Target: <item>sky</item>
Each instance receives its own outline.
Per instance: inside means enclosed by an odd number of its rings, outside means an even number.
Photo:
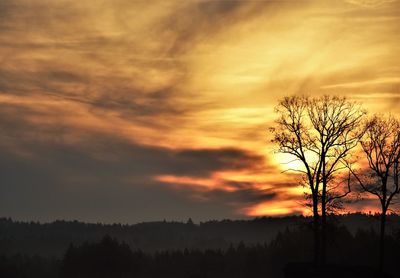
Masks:
[[[400,0],[308,0],[276,1],[184,0],[81,0],[0,0],[0,215],[20,220],[51,221],[57,219],[77,219],[82,221],[135,223],[143,221],[192,219],[196,221],[227,218],[238,219],[265,215],[274,216],[308,213],[303,203],[303,191],[295,174],[283,173],[285,159],[275,153],[268,130],[276,117],[274,108],[282,97],[295,94],[322,95],[340,95],[359,102],[371,113],[385,113],[400,114]],[[351,210],[373,210],[375,202],[371,199],[348,205]]]

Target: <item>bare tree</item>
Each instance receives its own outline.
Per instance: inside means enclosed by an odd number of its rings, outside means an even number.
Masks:
[[[293,171],[303,175],[303,181],[310,191],[310,197],[313,216],[314,244],[314,263],[325,263],[326,245],[326,225],[327,209],[331,203],[332,207],[339,200],[351,192],[349,184],[345,185],[345,190],[341,190],[342,183],[335,182],[343,175],[342,171],[346,171],[346,159],[352,149],[357,146],[362,134],[357,127],[365,114],[358,104],[349,101],[345,98],[326,96],[313,98],[302,96],[293,96],[282,98],[275,110],[279,115],[275,127],[271,128],[274,137],[272,141],[279,146],[277,152],[288,154],[301,163],[302,167],[294,169],[290,168],[286,171]]]
[[[368,170],[362,171],[356,171],[349,167],[357,181],[361,186],[364,192],[374,195],[379,201],[381,207],[380,224],[380,239],[379,262],[379,269],[383,272],[384,264],[385,243],[384,243],[386,220],[387,213],[391,204],[400,193],[399,182],[400,140],[400,121],[392,117],[375,116],[367,122],[367,131],[364,138],[361,143],[362,148],[368,163]]]
[[[350,179],[349,179],[344,193],[339,193],[338,188],[343,183],[334,183],[335,178],[342,175],[342,171],[346,169],[346,161],[350,151],[354,149],[358,144],[363,134],[363,130],[359,128],[363,117],[366,112],[362,110],[359,104],[348,101],[345,97],[327,96],[320,97],[309,100],[309,117],[313,128],[317,134],[316,147],[318,151],[321,183],[322,186],[320,194],[321,210],[321,234],[322,240],[321,249],[321,260],[325,263],[326,249],[326,241],[327,211],[329,204],[336,205],[338,200],[346,196],[350,193]]]
[[[292,155],[294,160],[299,161],[304,167],[301,169],[288,169],[288,171],[294,171],[303,175],[303,180],[308,187],[311,193],[311,200],[313,216],[314,246],[314,261],[317,265],[319,261],[319,253],[320,245],[319,228],[320,218],[318,207],[318,195],[320,182],[319,179],[319,162],[313,159],[315,148],[315,139],[310,130],[310,123],[308,119],[308,98],[296,96],[282,98],[275,110],[280,115],[276,121],[276,125],[270,129],[274,136],[272,141],[278,145],[278,152]]]

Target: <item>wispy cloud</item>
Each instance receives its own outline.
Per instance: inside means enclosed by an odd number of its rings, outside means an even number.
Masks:
[[[380,6],[391,3],[398,1],[396,0],[346,0],[346,2],[363,7],[372,8],[380,7]]]
[[[321,87],[322,89],[351,88],[358,88],[372,85],[391,84],[400,84],[400,77],[383,77],[372,80],[368,80],[357,82],[353,82],[337,84],[325,85]]]

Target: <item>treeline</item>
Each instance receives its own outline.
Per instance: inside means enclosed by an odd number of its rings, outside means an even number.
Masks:
[[[139,249],[150,253],[162,250],[191,248],[192,249],[227,249],[231,243],[236,244],[242,241],[247,244],[254,244],[272,240],[280,230],[284,230],[286,226],[299,225],[307,221],[304,217],[293,216],[281,218],[259,218],[251,220],[234,220],[209,221],[195,224],[190,220],[186,222],[171,222],[165,221],[141,223],[132,225],[114,224],[91,224],[75,221],[56,221],[51,223],[19,222],[4,218],[0,220],[0,254],[9,254],[22,253],[31,255],[52,256],[61,256],[70,243],[80,244],[86,241],[98,241],[106,234],[126,243],[133,249]]]
[[[20,222],[5,218],[0,219],[0,254],[8,255],[21,254],[33,256],[38,255],[46,257],[61,257],[69,244],[79,245],[86,241],[92,242],[99,241],[106,234],[121,241],[126,242],[132,250],[139,249],[148,253],[164,250],[178,249],[182,250],[186,248],[202,250],[207,249],[216,249],[227,250],[231,244],[237,245],[240,241],[247,245],[251,245],[267,243],[274,239],[276,235],[287,227],[294,227],[303,225],[310,222],[310,218],[299,216],[272,218],[264,217],[251,220],[235,220],[210,221],[194,224],[190,220],[185,223],[161,221],[131,225],[111,224],[90,224],[74,221],[58,221],[43,224],[35,222]],[[377,215],[355,214],[333,216],[333,221],[345,225],[353,234],[358,228],[367,229],[371,227],[377,229],[379,224]],[[389,217],[389,226],[396,230],[400,222],[399,216],[393,215]]]
[[[100,241],[83,243],[78,245],[70,244],[61,259],[54,259],[19,255],[9,256],[0,256],[0,273],[5,277],[25,278],[48,277],[72,278],[87,277],[105,278],[110,277],[141,277],[145,278],[160,277],[186,278],[263,277],[284,277],[284,270],[291,262],[306,263],[312,254],[312,233],[310,227],[302,225],[291,230],[287,229],[280,233],[269,243],[250,245],[242,243],[231,245],[226,250],[218,249],[195,250],[197,249],[168,250],[151,253],[136,249],[132,249],[129,245],[110,236],[103,237]],[[378,249],[378,234],[372,230],[358,230],[353,234],[344,226],[330,225],[328,231],[330,238],[328,246],[331,268],[338,266],[351,268],[353,277],[373,277],[374,271],[370,266],[376,261],[376,253]],[[400,237],[395,234],[386,237],[388,243],[386,272],[392,275],[391,277],[397,277],[397,260],[400,249]],[[345,273],[339,277],[347,277]]]

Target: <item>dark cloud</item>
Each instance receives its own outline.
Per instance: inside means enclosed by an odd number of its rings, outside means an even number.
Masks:
[[[28,119],[35,116],[48,117],[53,117],[58,111],[37,111],[24,106],[2,105],[0,107],[0,129],[3,135],[1,142],[4,145],[14,144],[16,151],[22,151],[31,154],[34,159],[52,157],[61,163],[69,163],[68,157],[63,154],[72,155],[71,167],[81,168],[75,160],[84,159],[92,155],[106,157],[116,157],[121,165],[105,162],[99,162],[93,170],[102,173],[101,169],[115,169],[114,171],[128,172],[144,176],[152,176],[158,174],[165,174],[180,175],[185,174],[193,176],[206,176],[215,171],[254,168],[262,166],[265,158],[244,150],[231,148],[213,149],[179,149],[175,150],[153,146],[147,146],[128,142],[124,139],[105,133],[97,133],[91,130],[83,130],[76,127],[72,128],[67,125],[63,125],[61,120],[55,124],[44,124],[38,125]],[[76,145],[70,146],[67,139],[62,138],[74,137],[78,138]],[[66,166],[61,168],[70,168]]]
[[[256,193],[245,186],[230,196],[217,191],[209,193],[215,197],[209,199],[205,208],[173,188],[154,179],[157,175],[171,175],[208,176],[216,171],[248,168],[264,161],[261,157],[240,149],[192,149],[174,150],[131,143],[117,137],[81,131],[74,135],[79,137],[79,143],[70,144],[62,139],[71,130],[55,127],[33,126],[17,114],[15,118],[1,117],[0,126],[2,133],[0,152],[0,175],[2,179],[0,207],[2,214],[20,219],[35,219],[48,220],[58,218],[74,218],[93,221],[101,220],[111,222],[117,221],[130,222],[166,218],[182,219],[192,216],[204,219],[208,217],[235,217],[227,200],[241,202],[244,198],[248,202],[257,200]]]
[[[87,80],[81,75],[80,75],[76,73],[63,70],[55,70],[53,71],[49,71],[45,73],[47,75],[47,79],[53,81],[57,82],[70,83],[78,83],[87,82]]]
[[[274,199],[276,195],[273,191],[257,190],[251,182],[222,181],[225,185],[235,188],[231,193],[217,188],[203,192],[194,187],[182,187],[157,181],[156,177],[162,175],[186,176],[202,178],[207,178],[217,171],[252,170],[258,171],[264,167],[265,162],[263,157],[242,149],[231,148],[211,149],[170,149],[153,146],[140,145],[110,134],[81,129],[64,124],[62,119],[56,120],[57,112],[24,105],[1,104],[0,109],[0,128],[2,136],[0,140],[0,175],[2,179],[0,207],[1,214],[20,219],[35,219],[48,220],[58,218],[74,218],[93,221],[101,220],[111,222],[117,221],[130,222],[167,218],[184,219],[191,216],[198,219],[236,217],[234,212],[238,206],[251,204],[261,201]],[[56,122],[48,124],[37,124],[28,119],[37,117],[51,118]],[[194,196],[201,196],[202,201],[194,200]]]
[[[34,33],[39,34],[43,34],[47,36],[51,35],[55,37],[59,37],[67,35],[72,35],[76,34],[75,30],[70,28],[72,22],[81,23],[81,30],[86,30],[91,27],[88,20],[85,24],[85,14],[84,5],[77,5],[69,1],[44,1],[8,0],[2,0],[0,6],[0,19],[1,33],[9,33],[13,32],[30,34]]]
[[[253,205],[260,202],[271,201],[279,199],[279,194],[271,190],[264,190],[256,188],[252,182],[241,182],[231,181],[226,183],[231,186],[235,185],[239,187],[234,191],[214,190],[207,192],[205,192],[204,197],[208,199],[222,201],[229,204],[229,203],[234,204],[238,207],[242,207],[246,205]]]
[[[177,95],[173,88],[165,88],[158,90],[148,92],[138,91],[133,88],[120,88],[116,87],[111,87],[103,88],[103,92],[92,98],[85,101],[94,108],[112,110],[121,113],[121,116],[128,118],[132,116],[150,117],[159,116],[161,115],[175,117],[184,115],[184,114],[195,107],[191,106],[187,106],[187,107],[179,105],[179,100],[176,99]],[[155,123],[151,118],[147,123],[148,124]]]
[[[50,70],[32,71],[0,69],[0,91],[2,95],[7,95],[12,97],[17,95],[27,97],[48,97],[52,98],[54,102],[66,100],[86,105],[88,109],[92,109],[94,114],[101,114],[105,112],[112,111],[119,114],[121,117],[131,119],[133,123],[152,125],[160,124],[160,122],[154,121],[153,117],[162,115],[166,117],[175,118],[195,109],[196,105],[179,105],[179,98],[177,93],[173,87],[167,87],[159,90],[149,91],[136,87],[130,80],[122,79],[118,82],[111,81],[104,78],[93,78],[72,71],[48,69]],[[34,110],[35,106],[30,109]]]
[[[187,168],[181,169],[177,168],[176,175],[183,175],[188,174],[192,176],[204,176],[213,170],[211,169],[228,170],[253,169],[264,165],[264,158],[258,155],[252,154],[240,149],[228,148],[217,150],[213,149],[187,150],[179,151],[174,154],[174,158],[178,161],[186,161],[189,163],[195,161],[196,164],[192,164],[193,168],[189,172]]]
[[[88,221],[115,222],[132,222],[167,219],[178,219],[182,220],[192,217],[205,220],[207,215],[219,218],[231,215],[230,208],[224,204],[210,201],[206,208],[201,204],[196,203],[177,193],[164,185],[143,178],[141,171],[149,174],[153,168],[149,165],[139,165],[144,162],[138,157],[135,165],[126,166],[117,162],[112,163],[95,159],[82,152],[61,147],[47,148],[37,153],[42,156],[35,159],[20,158],[2,151],[0,161],[2,184],[0,191],[0,206],[1,214],[19,219],[47,221],[57,219],[78,219]]]

